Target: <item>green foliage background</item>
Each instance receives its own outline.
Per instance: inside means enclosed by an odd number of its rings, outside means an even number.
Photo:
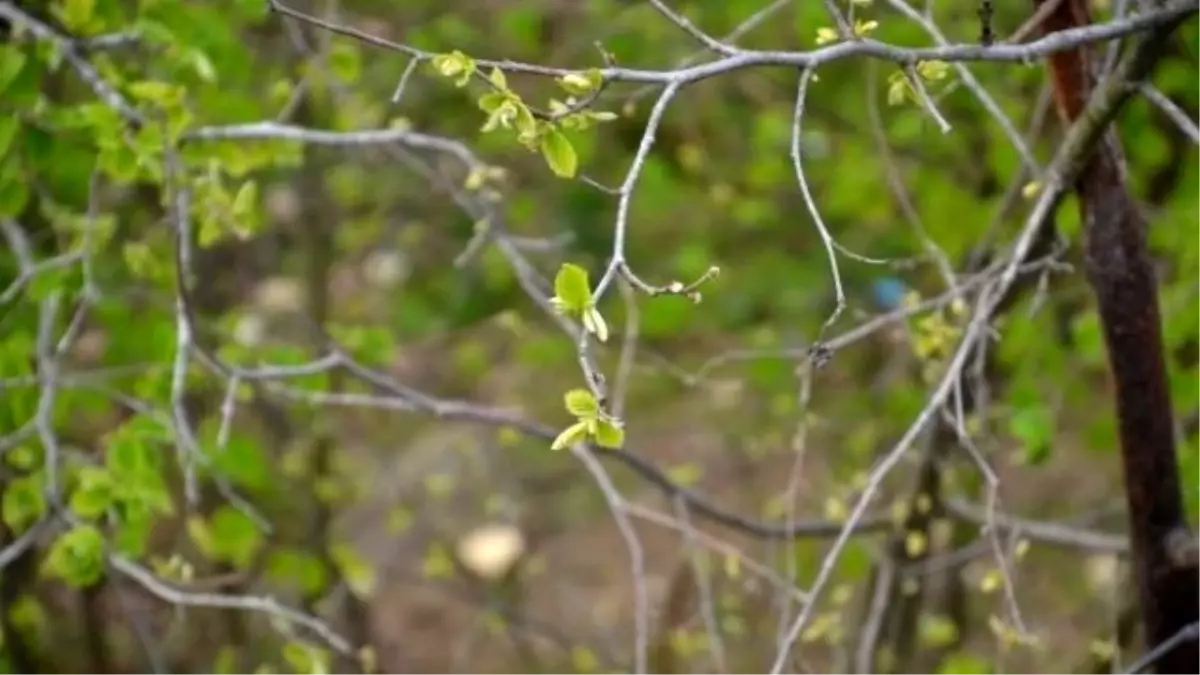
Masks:
[[[0,309],[0,437],[20,439],[4,449],[2,516],[9,544],[49,517],[47,453],[58,454],[57,493],[73,518],[40,537],[25,565],[5,568],[3,664],[18,673],[17,657],[46,668],[147,668],[138,630],[163,637],[154,650],[174,668],[314,672],[331,657],[321,639],[229,609],[188,609],[183,619],[131,589],[106,556],[115,553],[186,589],[277,597],[370,641],[364,658],[382,668],[452,669],[451,643],[468,630],[452,620],[415,657],[409,614],[489,616],[484,642],[518,646],[481,652],[471,669],[627,670],[631,611],[628,579],[606,583],[603,595],[621,607],[611,625],[579,619],[522,647],[512,627],[540,636],[533,594],[576,584],[561,547],[619,551],[602,499],[577,461],[507,427],[474,430],[438,446],[459,468],[406,475],[416,486],[400,500],[381,477],[449,422],[413,412],[278,403],[243,382],[229,399],[225,382],[193,357],[186,378],[197,456],[179,448],[171,392],[177,333],[173,206],[179,184],[188,184],[198,249],[195,264],[196,342],[240,367],[305,363],[319,356],[301,313],[317,318],[359,359],[436,396],[514,407],[561,430],[569,425],[561,395],[582,385],[574,346],[530,299],[494,244],[455,266],[478,226],[426,172],[459,187],[468,178],[458,165],[423,152],[424,175],[403,147],[310,147],[282,141],[185,141],[196,128],[278,119],[284,109],[294,124],[337,132],[398,126],[459,140],[506,176],[487,184],[501,194],[504,226],[513,237],[561,239],[565,246],[527,256],[547,280],[567,261],[600,278],[612,249],[616,198],[580,180],[562,180],[507,133],[483,133],[476,85],[460,88],[424,63],[392,104],[407,58],[270,14],[261,0],[53,0],[26,8],[76,44],[24,37],[0,43],[0,215],[27,231],[37,261],[76,255],[68,264],[43,266]],[[811,420],[801,513],[837,519],[872,462],[909,424],[928,394],[919,360],[893,330],[854,346],[812,377],[810,402],[798,400],[794,358],[722,362],[699,378],[683,376],[728,350],[776,350],[808,343],[834,306],[825,252],[803,204],[788,155],[796,72],[754,68],[686,87],[669,109],[633,199],[627,254],[634,271],[650,281],[692,280],[719,265],[699,304],[677,297],[637,298],[639,350],[625,408],[625,447],[666,467],[671,476],[755,516],[777,518],[797,420]],[[917,259],[925,248],[888,185],[888,165],[870,121],[874,105],[896,170],[926,231],[958,270],[986,235],[1002,243],[1017,232],[1029,202],[996,221],[1007,191],[1021,188],[1020,155],[955,74],[930,87],[953,131],[943,134],[920,106],[887,104],[889,65],[851,58],[821,68],[810,90],[802,141],[813,195],[831,232],[848,249],[876,258]],[[999,324],[998,363],[1005,376],[978,434],[1003,483],[1004,510],[1045,521],[1106,512],[1094,525],[1119,532],[1123,519],[1112,403],[1095,309],[1079,269],[1078,216],[1070,199],[1057,215],[1075,272],[1053,276],[1044,297],[1025,301]],[[296,7],[423,50],[575,68],[603,67],[596,41],[623,66],[666,69],[696,51],[695,42],[644,3],[442,0],[297,2]],[[1024,614],[1043,647],[1011,646],[989,633],[987,617],[1005,615],[1000,597],[972,581],[969,620],[950,624],[933,609],[920,628],[941,673],[1072,667],[1111,646],[1112,581],[1089,587],[1077,570],[1102,558],[1035,545],[1017,575]],[[1196,148],[1159,109],[1139,97],[1118,120],[1134,185],[1150,215],[1177,418],[1197,411],[1198,180]],[[472,524],[506,515],[505,500],[547,544],[514,597],[468,579],[447,552]],[[582,174],[611,187],[622,182],[655,97],[630,85],[612,84],[594,104],[617,118],[566,134]],[[726,582],[719,598],[730,667],[753,671],[773,652],[774,616],[761,599]],[[969,68],[1019,130],[1029,128],[1044,82],[1043,67],[1033,64],[972,64]],[[881,275],[898,275],[925,297],[945,290],[935,265],[882,266],[843,261],[849,308],[841,330],[873,314],[869,284]],[[738,41],[745,48],[809,49],[828,19],[820,2],[794,2]],[[81,302],[89,308],[61,369],[80,375],[48,402],[38,379],[39,311],[59,304],[52,328],[61,335]],[[1196,119],[1197,27],[1192,20],[1179,32],[1153,83]],[[820,667],[834,667],[853,638],[855,604],[836,592],[802,647]],[[761,0],[675,3],[710,35],[725,35],[763,7]],[[703,623],[682,621],[654,635],[681,668],[707,667]],[[898,45],[928,45],[926,32],[877,0],[854,10],[880,24],[871,37]],[[801,585],[810,582],[825,549],[818,540],[783,548],[734,539],[751,558],[798,560]],[[151,122],[134,132],[78,75],[70,49]],[[978,39],[974,4],[933,2],[933,18],[951,43]],[[599,305],[612,333],[599,364],[614,373],[630,309],[614,291]],[[838,587],[861,593],[874,561],[872,539],[862,539],[839,566]],[[371,388],[322,372],[288,381],[300,390],[368,394]],[[506,85],[537,106],[561,93],[550,79],[509,74]],[[1200,466],[1194,429],[1180,449],[1190,512],[1196,514]],[[361,548],[363,527],[371,539],[420,542],[386,565]],[[377,251],[400,256],[403,281],[373,284],[368,273]],[[965,459],[952,475],[955,491],[982,502],[978,474]],[[422,610],[387,588],[439,588],[450,595]],[[1030,6],[998,2],[996,30],[1007,35],[1027,17]],[[1029,147],[1048,162],[1061,130],[1053,113]],[[50,449],[28,422],[47,404],[61,447]],[[650,555],[669,578],[683,546],[663,544]],[[619,488],[653,501],[644,482],[628,471],[613,471]],[[138,39],[119,47],[83,49],[88,39],[128,31]],[[19,279],[18,258],[0,253],[0,289]],[[884,509],[906,496],[910,467],[888,487]],[[200,499],[188,506],[182,462],[197,471]],[[236,493],[274,526],[267,532],[229,498]],[[145,619],[148,629],[105,622],[125,610]],[[242,406],[230,429],[220,428],[226,400]],[[337,520],[357,507],[375,514],[356,526]],[[733,386],[734,404],[716,405],[714,391]],[[53,618],[69,607],[84,607],[80,621]],[[605,565],[624,570],[624,555],[608,552]],[[521,622],[499,609],[530,606]]]

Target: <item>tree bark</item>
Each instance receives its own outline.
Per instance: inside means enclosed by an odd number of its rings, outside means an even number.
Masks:
[[[1176,455],[1173,421],[1156,280],[1147,245],[1147,226],[1127,184],[1123,153],[1115,130],[1108,129],[1083,165],[1072,187],[1079,197],[1083,227],[1085,269],[1097,303],[1113,381],[1133,558],[1145,638],[1150,647],[1161,644],[1198,619],[1200,595],[1194,548],[1185,511]],[[1089,50],[1082,48],[1051,55],[1049,65],[1059,115],[1066,124],[1078,120],[1097,86],[1095,62]],[[1041,30],[1047,34],[1092,23],[1086,0],[1065,0],[1046,17]],[[1200,660],[1194,643],[1178,645],[1158,660],[1159,673],[1200,673]],[[1154,41],[1163,42],[1171,27],[1160,29],[1133,49],[1131,59],[1142,60],[1114,76],[1145,75],[1153,61]],[[1034,0],[1035,7],[1052,0]]]

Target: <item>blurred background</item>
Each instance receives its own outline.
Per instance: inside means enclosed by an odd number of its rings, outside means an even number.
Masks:
[[[258,0],[53,0],[7,3],[0,57],[0,212],[6,224],[0,272],[0,438],[4,447],[1,660],[8,672],[631,672],[641,643],[651,672],[764,672],[875,466],[912,424],[944,371],[967,316],[949,301],[1009,246],[1027,218],[1038,186],[1012,136],[1045,165],[1062,134],[1039,63],[976,63],[927,83],[949,133],[904,90],[895,65],[851,57],[821,67],[809,87],[800,141],[808,188],[839,253],[846,311],[822,334],[837,299],[826,251],[800,190],[789,153],[798,73],[786,68],[741,69],[686,86],[667,110],[632,197],[625,254],[633,271],[650,284],[688,283],[718,265],[699,302],[612,286],[599,304],[612,336],[591,351],[621,409],[625,448],[586,461],[549,443],[572,419],[562,405],[565,391],[586,386],[574,342],[545,310],[557,269],[570,261],[600,279],[613,251],[617,200],[658,91],[622,82],[605,86],[591,107],[617,117],[569,135],[581,176],[564,181],[506,132],[483,133],[478,82],[460,88],[426,62],[280,14]],[[1081,270],[1077,204],[1069,197],[1057,212],[1059,266],[1031,275],[997,321],[960,421],[939,415],[881,484],[862,527],[840,552],[787,665],[791,672],[1107,672],[1138,654],[1111,392],[1094,304]],[[286,0],[287,8],[420,51],[582,69],[605,65],[666,70],[714,58],[647,2],[592,0]],[[1197,119],[1197,27],[1191,20],[1175,35],[1147,96],[1132,101],[1118,119],[1133,185],[1152,227],[1189,512],[1197,513],[1197,144],[1171,113]],[[747,49],[812,50],[830,14],[815,0],[672,1],[702,31]],[[971,2],[860,0],[837,5],[880,41],[909,47],[979,41],[978,7]],[[409,142],[312,144],[256,139],[207,140],[195,130],[268,121],[335,132],[401,128],[462,143],[463,152]],[[551,78],[508,72],[507,85],[533,106],[564,95]],[[1026,22],[1033,4],[997,3],[991,29],[1002,40]],[[97,77],[151,122],[135,129],[90,77]],[[330,353],[321,328],[358,369],[309,367]],[[320,618],[349,648],[265,600]],[[819,369],[807,357],[818,336],[839,346]],[[175,237],[182,208],[193,228],[186,257]],[[192,324],[179,340],[181,288]],[[16,12],[48,30],[20,32]],[[1098,20],[1112,17],[1108,0],[1094,0]]]

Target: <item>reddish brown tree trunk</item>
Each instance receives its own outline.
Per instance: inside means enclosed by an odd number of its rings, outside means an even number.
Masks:
[[[1146,643],[1151,647],[1163,643],[1200,616],[1200,587],[1194,555],[1181,554],[1181,548],[1192,547],[1177,464],[1166,362],[1164,356],[1156,276],[1147,250],[1146,225],[1128,188],[1120,143],[1115,130],[1109,130],[1084,165],[1074,186],[1082,212],[1086,272],[1096,298],[1113,379],[1133,556]],[[1068,124],[1079,118],[1094,88],[1094,60],[1087,48],[1053,54],[1049,64],[1059,116]],[[1041,27],[1046,34],[1091,23],[1086,0],[1064,0],[1049,15]],[[1186,642],[1160,658],[1156,670],[1165,673],[1200,673],[1197,645]],[[1053,0],[1034,0],[1035,7]]]

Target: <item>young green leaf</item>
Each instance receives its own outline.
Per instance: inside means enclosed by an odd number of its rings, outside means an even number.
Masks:
[[[252,180],[244,183],[240,186],[234,198],[230,209],[234,218],[243,219],[252,217],[258,198],[257,184]]]
[[[326,54],[326,64],[330,72],[340,81],[348,84],[357,82],[361,75],[362,66],[360,51],[349,42],[332,44]]]
[[[564,397],[566,409],[578,418],[595,417],[599,412],[599,405],[596,399],[592,393],[585,389],[574,389],[566,393]]]
[[[623,446],[624,436],[624,431],[619,422],[608,419],[599,419],[595,429],[596,442],[603,447],[613,449],[618,449]]]
[[[943,79],[948,75],[950,67],[945,61],[933,60],[931,61],[922,61],[917,64],[916,69],[922,78],[928,81],[935,82]]]
[[[288,642],[282,649],[282,655],[284,659],[292,668],[292,672],[312,675],[331,672],[329,668],[329,655],[326,651],[298,642]]]
[[[509,101],[510,97],[504,93],[494,91],[482,95],[477,102],[479,108],[490,115],[500,108],[505,102]]]
[[[114,486],[112,476],[108,471],[95,467],[84,467],[79,474],[79,485],[71,495],[70,504],[71,510],[81,518],[91,520],[98,518],[105,514],[113,503],[114,497]]]
[[[61,536],[54,542],[46,556],[44,569],[47,574],[61,579],[75,588],[84,588],[92,585],[103,577],[105,570],[105,544],[103,536],[96,527],[89,525],[80,525]]]
[[[271,581],[310,596],[318,594],[327,586],[328,581],[326,568],[319,558],[303,550],[283,547],[272,550],[266,555],[266,576]]]
[[[377,580],[376,572],[372,565],[350,546],[345,544],[335,544],[330,549],[330,557],[336,566],[346,584],[354,595],[363,599],[369,598],[376,588]]]
[[[511,98],[505,97],[503,101],[499,102],[489,113],[488,118],[485,123],[481,128],[481,133],[488,133],[500,128],[510,128],[515,120],[518,118],[518,110],[517,105]],[[488,105],[493,105],[490,101]],[[483,104],[481,100],[481,108]]]
[[[897,106],[903,104],[910,94],[911,86],[905,77],[901,73],[900,77],[891,78],[888,85],[887,98],[887,102],[889,106]]]
[[[556,305],[564,312],[575,314],[582,314],[591,304],[591,290],[587,271],[581,267],[570,263],[564,263],[556,276],[554,284]]]
[[[455,85],[461,87],[467,84],[477,68],[475,61],[460,51],[456,50],[450,53],[438,55],[432,59],[432,65],[442,76],[455,79]]]
[[[605,111],[587,110],[580,113],[588,118],[588,119],[599,122],[608,122],[617,119],[617,114],[610,111]]]
[[[0,216],[16,216],[24,209],[29,197],[28,180],[22,173],[19,163],[15,158],[8,161],[0,160]]]
[[[263,535],[255,523],[239,510],[227,505],[223,505],[214,512],[210,524],[217,555],[242,570],[248,567],[264,543]]]
[[[52,11],[67,29],[74,33],[83,33],[93,18],[95,11],[96,0],[66,0],[51,9]]]
[[[534,150],[541,136],[542,130],[551,128],[546,123],[538,121],[526,105],[518,99],[515,99],[515,125],[518,131],[517,141],[530,150]]]
[[[499,91],[506,91],[508,87],[505,75],[499,68],[493,68],[488,79]]]
[[[20,122],[18,117],[16,115],[0,118],[0,158],[5,157],[13,141],[16,137]]]
[[[608,328],[606,322],[598,310],[594,307],[589,307],[584,310],[582,319],[586,330],[596,335],[598,340],[602,342],[606,342],[608,335]]]
[[[4,92],[22,70],[28,58],[16,44],[0,45],[0,93]]]
[[[197,515],[187,519],[185,527],[189,537],[204,556],[215,559],[217,546],[212,530],[203,516]]]
[[[1020,408],[1011,416],[1009,424],[1011,434],[1022,442],[1025,462],[1030,465],[1039,465],[1049,457],[1054,431],[1054,420],[1050,410],[1042,406]]]
[[[878,28],[879,25],[877,21],[871,20],[857,20],[855,24],[853,31],[856,37],[865,37]]]
[[[551,450],[559,450],[580,442],[586,441],[588,425],[586,421],[580,421],[572,425],[559,434],[552,443]]]
[[[569,73],[559,78],[558,83],[562,89],[575,96],[586,96],[590,94],[599,87],[602,82],[602,77],[599,71],[595,69],[592,69],[583,73]]]
[[[540,148],[543,156],[553,172],[560,177],[573,178],[577,169],[577,157],[574,149],[564,134],[556,129],[548,129],[541,139]]]
[[[40,478],[37,474],[12,480],[4,492],[2,500],[2,510],[3,522],[16,534],[23,533],[28,527],[41,520],[46,510],[46,502]]]

